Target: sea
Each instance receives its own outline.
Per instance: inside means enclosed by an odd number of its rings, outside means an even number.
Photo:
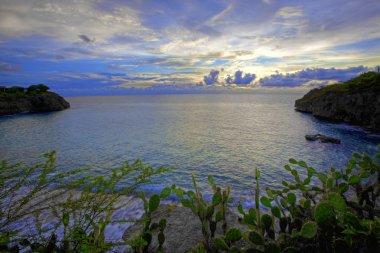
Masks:
[[[136,159],[141,159],[145,164],[156,168],[162,166],[172,168],[172,171],[152,178],[150,182],[138,188],[151,193],[159,192],[165,187],[169,187],[174,184],[185,189],[192,189],[191,173],[195,173],[195,177],[206,198],[210,197],[211,189],[207,181],[207,175],[213,175],[216,183],[222,186],[231,185],[231,196],[249,206],[253,203],[254,171],[257,167],[261,172],[260,185],[263,190],[267,187],[280,188],[282,180],[292,179],[284,168],[290,158],[304,161],[318,170],[325,170],[331,167],[338,169],[345,167],[353,152],[366,153],[372,155],[379,151],[380,135],[366,131],[358,127],[318,120],[309,114],[301,113],[294,110],[294,101],[304,95],[306,91],[276,90],[265,90],[242,94],[187,94],[68,97],[71,109],[57,112],[34,114],[19,114],[0,118],[0,160],[7,160],[13,163],[20,162],[31,164],[42,159],[41,154],[56,150],[58,170],[70,170],[76,168],[92,167],[89,173],[107,176],[113,168],[121,167],[126,161],[132,162]],[[341,145],[307,141],[305,135],[318,133],[341,139]],[[299,168],[300,175],[306,174],[303,169]],[[121,186],[130,182],[126,179]]]

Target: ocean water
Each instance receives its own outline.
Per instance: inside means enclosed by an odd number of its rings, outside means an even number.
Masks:
[[[191,173],[195,173],[201,187],[208,192],[207,175],[212,174],[219,185],[231,185],[233,196],[248,203],[251,198],[254,184],[253,174],[254,168],[260,168],[262,177],[261,181],[262,189],[267,186],[278,187],[283,179],[290,179],[289,174],[283,168],[290,158],[301,159],[320,170],[333,166],[339,168],[344,166],[354,151],[374,154],[380,141],[380,136],[345,124],[336,124],[318,120],[308,114],[299,113],[294,110],[294,101],[304,95],[303,91],[275,91],[260,91],[250,94],[155,95],[98,97],[72,97],[66,98],[71,104],[71,109],[52,113],[14,115],[0,118],[0,158],[15,162],[21,161],[30,162],[36,161],[41,154],[53,150],[57,151],[59,170],[66,170],[81,167],[91,167],[95,169],[90,173],[104,174],[125,162],[140,158],[148,165],[173,167],[174,171],[154,178],[150,184],[143,186],[146,191],[157,192],[164,187],[174,184],[188,189],[192,188]],[[341,139],[343,144],[337,145],[306,141],[304,135],[320,133]]]

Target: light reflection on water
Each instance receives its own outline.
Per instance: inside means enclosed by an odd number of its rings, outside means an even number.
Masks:
[[[337,167],[342,166],[350,158],[353,151],[372,153],[376,152],[376,145],[380,143],[380,137],[343,124],[335,124],[319,121],[309,115],[300,113],[294,111],[294,100],[302,96],[300,92],[263,92],[254,94],[171,95],[104,97],[68,97],[72,109],[55,113],[18,115],[0,118],[0,159],[32,162],[39,154],[57,149],[58,163],[62,169],[93,166],[95,173],[105,173],[114,167],[122,165],[125,160],[132,161],[136,158],[141,158],[148,164],[156,166],[168,166],[178,168],[173,172],[154,178],[153,183],[144,187],[150,190],[157,191],[172,184],[191,189],[191,172],[195,172],[202,188],[206,189],[207,174],[212,174],[218,183],[231,185],[233,196],[246,199],[253,189],[253,168],[260,168],[262,176],[261,186],[278,186],[284,178],[289,178],[283,167],[289,158],[301,159],[320,169],[333,165]],[[319,133],[342,139],[342,145],[326,144],[305,141],[304,134]]]

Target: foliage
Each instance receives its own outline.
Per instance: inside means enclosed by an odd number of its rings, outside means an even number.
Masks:
[[[237,209],[241,217],[240,222],[245,225],[245,229],[230,227],[224,232],[223,236],[215,237],[206,229],[214,221],[212,217],[213,211],[217,206],[204,201],[193,177],[194,186],[196,193],[187,193],[176,188],[178,197],[185,196],[189,198],[182,197],[181,201],[183,205],[192,209],[202,222],[202,230],[205,240],[201,245],[195,248],[196,252],[380,252],[380,223],[378,202],[380,191],[380,166],[377,160],[372,160],[369,156],[355,153],[346,168],[338,170],[331,168],[327,171],[319,172],[305,162],[289,159],[290,165],[285,165],[285,170],[292,174],[293,180],[282,182],[283,189],[266,188],[266,194],[261,194],[259,183],[260,171],[256,169],[255,174],[256,183],[254,199],[256,207],[244,210],[240,202]],[[269,210],[264,212],[260,204]],[[380,158],[380,153],[375,157]]]
[[[221,222],[222,226],[223,234],[227,235],[231,235],[231,231],[227,231],[227,222],[226,215],[227,203],[233,202],[233,199],[229,197],[230,193],[230,188],[228,185],[224,190],[216,185],[212,176],[208,176],[208,180],[214,193],[212,197],[211,203],[206,202],[195,180],[194,174],[192,174],[192,180],[195,192],[190,190],[186,191],[173,185],[172,187],[173,191],[180,199],[180,201],[184,207],[188,208],[197,216],[201,223],[201,229],[204,240],[199,247],[199,251],[205,250],[209,252],[213,251],[219,247],[219,243],[225,243],[223,239],[219,238],[215,238],[215,235],[218,223]]]
[[[330,85],[325,86],[320,88],[316,88],[312,90],[303,97],[298,103],[308,103],[321,96],[329,92],[340,93],[350,92],[354,92],[364,90],[369,91],[367,92],[374,91],[380,91],[380,73],[372,71],[362,74],[345,82],[338,83]]]
[[[43,84],[40,84],[36,85],[32,85],[27,88],[22,87],[20,86],[16,86],[8,87],[0,86],[0,99],[9,100],[23,98],[25,98],[29,96],[33,96],[48,92],[50,88],[47,86]]]
[[[143,191],[141,195],[145,213],[137,222],[142,224],[141,232],[125,243],[129,245],[134,252],[164,252],[166,218],[154,222],[156,212],[160,212],[161,199],[168,197],[172,193],[176,195],[183,206],[190,209],[200,221],[203,240],[193,248],[198,252],[380,252],[380,220],[379,215],[380,175],[379,154],[372,158],[365,154],[354,153],[346,167],[339,169],[331,168],[325,171],[319,171],[300,160],[290,159],[288,164],[283,168],[292,176],[291,180],[283,181],[281,189],[267,188],[264,194],[260,187],[260,171],[256,168],[255,175],[254,208],[244,209],[240,202],[236,208],[243,228],[234,227],[227,223],[226,212],[232,200],[229,186],[223,189],[216,185],[212,176],[207,177],[213,193],[210,201],[206,201],[193,175],[192,180],[194,190],[184,190],[174,185],[170,188],[164,188],[160,194],[153,194],[148,199]],[[112,219],[113,212],[120,207],[120,197],[135,191],[137,186],[148,181],[151,176],[168,171],[164,168],[155,169],[143,165],[139,160],[132,164],[127,163],[106,177],[81,176],[84,170],[75,170],[68,172],[60,172],[55,165],[55,153],[45,154],[46,161],[27,168],[21,164],[11,165],[3,161],[0,168],[0,200],[1,212],[0,251],[17,252],[22,248],[35,252],[108,252],[120,244],[105,241],[105,227],[114,222],[124,222],[129,220],[116,221]],[[25,235],[11,229],[13,224],[29,215],[33,215],[37,233],[33,235]],[[47,212],[52,213],[58,222],[52,227],[43,228],[41,218]],[[126,177],[134,181],[129,187],[119,188],[120,180]],[[158,247],[153,249],[151,243],[157,233]],[[63,230],[63,236],[58,236],[59,229]],[[74,190],[82,186],[80,191]]]
[[[111,219],[113,212],[121,206],[120,198],[125,195],[131,195],[140,184],[148,182],[150,177],[168,171],[168,169],[162,167],[155,169],[149,166],[144,166],[140,160],[136,160],[133,164],[126,163],[119,168],[113,169],[111,174],[106,177],[100,176],[86,176],[81,173],[86,169],[80,169],[62,172],[56,168],[55,161],[55,151],[44,155],[47,161],[31,166],[26,166],[22,164],[10,165],[3,160],[0,169],[0,213],[1,217],[0,222],[1,229],[0,234],[0,251],[17,251],[21,248],[39,252],[107,252],[119,244],[105,241],[105,228],[112,223],[121,223],[129,220],[122,220],[116,221]],[[28,217],[34,217],[35,234],[23,234],[12,229],[17,222]],[[55,216],[57,222],[52,228],[43,228],[41,218],[47,215]],[[125,187],[120,187],[120,181],[127,177],[131,183]],[[63,231],[62,239],[57,236],[58,231]]]
[[[163,245],[165,241],[165,237],[164,232],[167,223],[166,219],[162,219],[157,223],[152,223],[153,214],[158,208],[160,204],[160,199],[169,196],[170,192],[170,188],[165,188],[160,195],[156,194],[152,195],[149,199],[147,199],[143,190],[141,194],[144,205],[144,214],[141,219],[137,222],[143,223],[143,228],[140,233],[128,242],[132,248],[134,253],[143,252],[149,252],[153,236],[153,232],[159,230],[157,237],[159,244],[157,252],[163,252]]]
[[[47,86],[43,84],[39,84],[37,85],[32,85],[27,88],[27,92],[30,93],[34,92],[39,93],[47,92],[50,88]]]

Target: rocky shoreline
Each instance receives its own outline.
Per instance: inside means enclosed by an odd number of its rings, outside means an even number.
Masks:
[[[0,116],[9,115],[20,113],[32,113],[45,112],[60,111],[69,108],[70,104],[62,97],[55,93],[51,92],[43,92],[45,93],[31,95],[27,95],[20,97],[15,96],[15,97],[10,96],[6,97],[4,96],[0,96]]]
[[[171,253],[184,252],[188,252],[194,249],[196,245],[204,240],[201,229],[202,225],[198,217],[189,209],[185,207],[173,204],[169,205],[164,205],[160,206],[152,220],[152,222],[158,223],[160,219],[165,218],[167,221],[167,226],[165,230],[165,235],[166,239],[164,245],[163,243],[164,252]],[[246,227],[238,222],[238,215],[229,208],[227,210],[227,223],[229,227],[236,227],[244,231]],[[141,223],[135,223],[124,232],[123,237],[125,241],[130,240],[142,230],[143,224]],[[152,238],[152,242],[149,249],[149,252],[157,252],[157,250],[159,245],[157,237],[158,233],[159,232],[155,231]],[[222,229],[219,223],[216,230],[216,236],[220,236],[223,234]]]
[[[337,122],[343,122],[360,126],[373,131],[380,131],[380,74],[373,72],[369,72],[346,82],[314,89],[309,92],[300,99],[295,101],[295,110],[300,112],[311,113],[313,116],[324,119]]]

